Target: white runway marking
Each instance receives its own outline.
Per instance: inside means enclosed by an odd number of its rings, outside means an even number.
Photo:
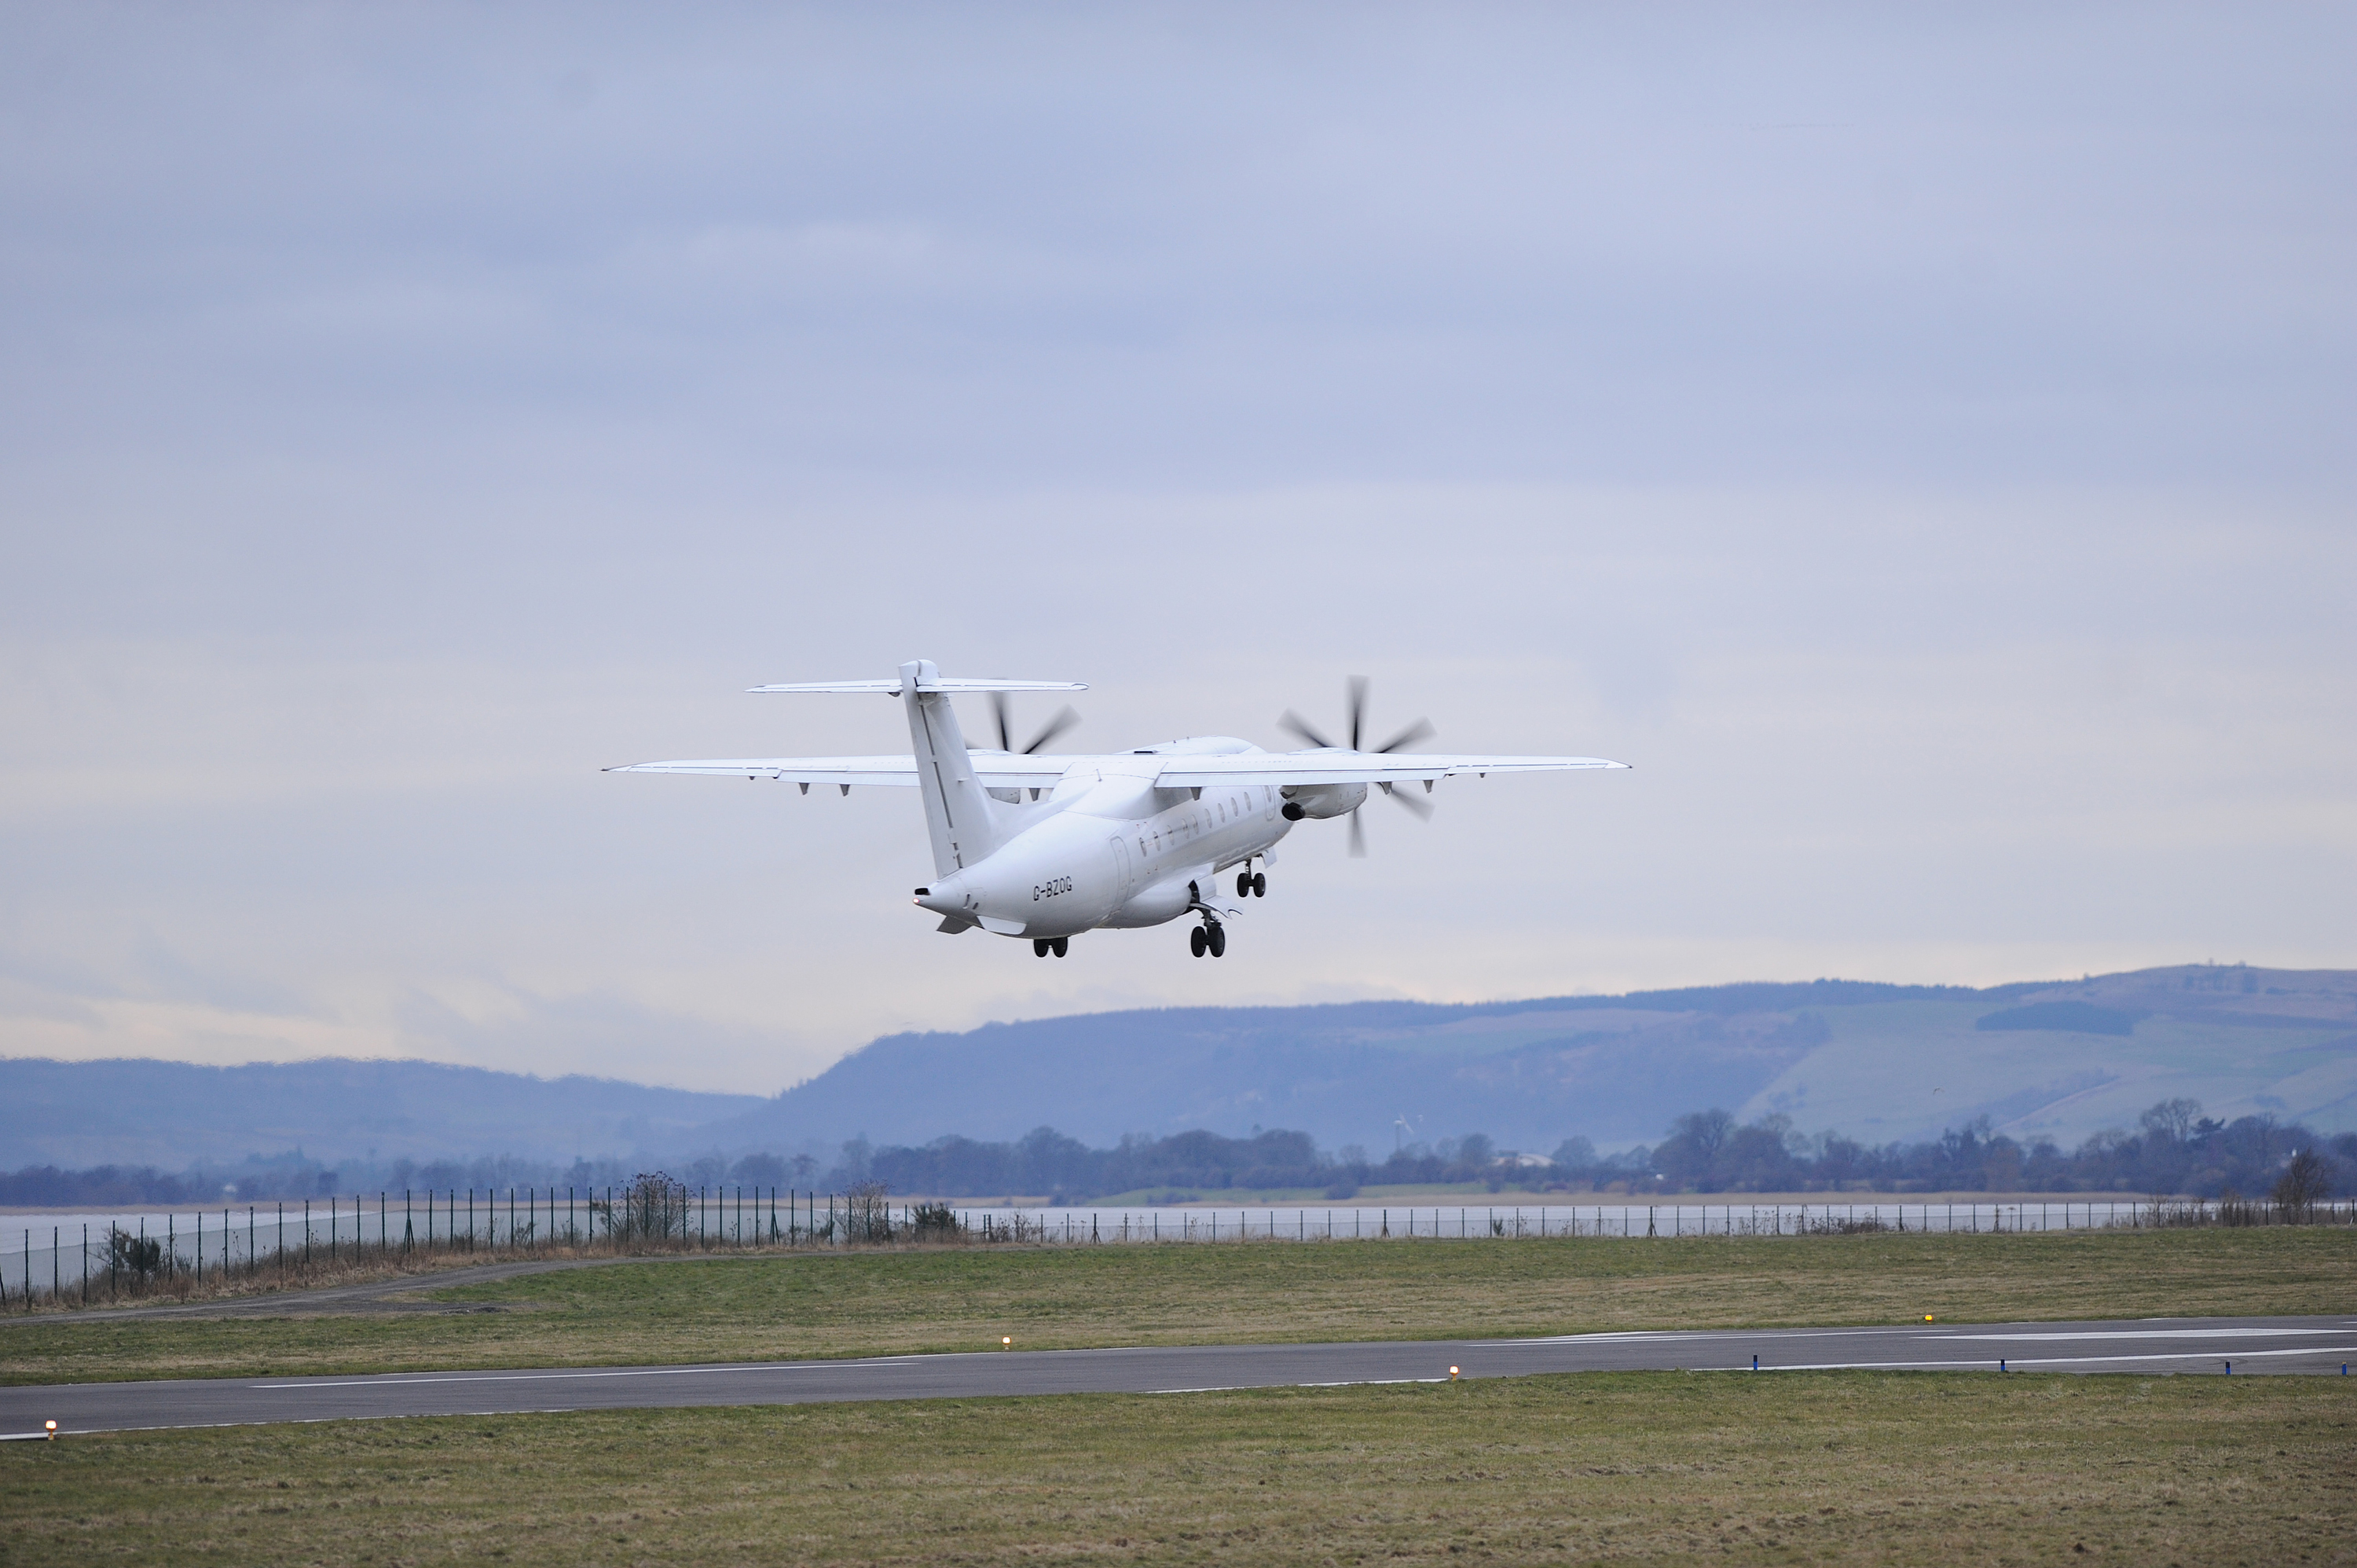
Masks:
[[[2135,1355],[2083,1357],[2008,1358],[2008,1364],[2016,1368],[2068,1366],[2184,1359],[2208,1363],[2276,1357],[2326,1355],[2357,1355],[2357,1347],[2333,1347],[2326,1346],[2260,1351],[2234,1351],[2225,1357],[2213,1352],[2155,1352]],[[1759,1370],[1986,1369],[1990,1362],[1986,1359],[1968,1360],[1921,1360],[1882,1362],[1847,1362],[1762,1366]]]
[[[1268,1384],[1222,1385],[1144,1391],[1148,1394],[1171,1395],[1224,1391],[1263,1391],[1274,1388],[1340,1388],[1442,1383],[1452,1380],[1444,1376],[1404,1379],[1374,1379]]]
[[[2210,1337],[2247,1337],[2337,1334],[2348,1331],[2345,1326],[2310,1328],[2216,1328],[2083,1332],[1923,1335],[1924,1338],[1939,1338],[1950,1341],[2054,1341],[2075,1340],[2182,1339]]]

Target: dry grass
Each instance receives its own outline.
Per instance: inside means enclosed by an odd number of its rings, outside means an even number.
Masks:
[[[200,1282],[188,1270],[110,1289],[102,1270],[92,1277],[91,1300],[85,1305],[72,1278],[53,1296],[41,1281],[29,1305],[16,1297],[9,1311],[38,1316],[77,1317],[91,1313],[262,1300],[300,1293],[415,1278],[423,1289],[434,1277],[491,1263],[608,1259],[612,1252],[546,1245],[532,1250],[421,1248],[379,1253],[371,1248],[358,1258],[322,1252],[307,1262],[292,1253],[282,1269],[274,1258],[254,1270],[210,1267]]]
[[[2022,1562],[2106,1558],[2147,1565],[2357,1562],[2357,1397],[2342,1380],[1664,1373],[1571,1376],[1426,1386],[415,1420],[120,1434],[0,1449],[0,1558],[25,1563],[135,1558],[180,1563],[522,1563],[1440,1561]]]
[[[2357,1230],[2274,1229],[1986,1236],[1865,1235],[1771,1240],[1440,1241],[1039,1249],[950,1249],[616,1264],[429,1293],[448,1313],[157,1321],[37,1317],[0,1326],[0,1380],[16,1382],[541,1365],[651,1363],[972,1349],[1010,1334],[1023,1348],[1147,1344],[1535,1335],[1605,1329],[1891,1323],[1932,1314],[1960,1320],[2334,1313],[2357,1301]]]

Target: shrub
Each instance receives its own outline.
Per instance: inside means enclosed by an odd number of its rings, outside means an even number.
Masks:
[[[110,1228],[108,1245],[109,1270],[111,1273],[142,1283],[151,1280],[162,1268],[162,1243],[160,1240],[141,1237],[114,1225]]]
[[[910,1213],[910,1224],[915,1240],[921,1241],[952,1241],[963,1239],[963,1229],[954,1211],[948,1205],[936,1203],[917,1205]]]

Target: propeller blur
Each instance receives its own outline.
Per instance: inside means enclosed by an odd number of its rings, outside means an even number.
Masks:
[[[1015,692],[1082,692],[1082,683],[943,678],[930,660],[902,664],[898,680],[801,683],[752,688],[764,693],[866,693],[900,698],[914,746],[911,755],[666,761],[637,764],[607,771],[705,774],[796,783],[805,796],[813,783],[915,787],[927,820],[936,873],[913,897],[951,935],[976,929],[1031,941],[1036,955],[1064,957],[1071,937],[1089,930],[1154,927],[1193,916],[1189,946],[1196,957],[1223,955],[1228,942],[1220,877],[1233,870],[1236,898],[1265,897],[1274,848],[1300,821],[1347,818],[1350,854],[1366,853],[1360,811],[1371,788],[1428,821],[1436,782],[1452,777],[1627,767],[1602,758],[1406,752],[1436,732],[1420,717],[1375,747],[1362,748],[1369,682],[1354,676],[1348,686],[1348,746],[1338,746],[1289,710],[1278,725],[1308,744],[1304,749],[1273,754],[1233,737],[1191,737],[1108,754],[1047,755],[1042,749],[1081,721],[1066,705],[1018,749],[1006,696]],[[953,693],[989,694],[997,747],[969,748],[950,702]]]

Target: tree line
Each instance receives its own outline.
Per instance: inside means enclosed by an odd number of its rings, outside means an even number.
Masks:
[[[1378,1161],[1355,1144],[1323,1152],[1305,1132],[1267,1131],[1235,1139],[1200,1130],[1158,1138],[1132,1133],[1110,1148],[1094,1148],[1047,1126],[1006,1143],[946,1136],[920,1146],[877,1146],[855,1137],[829,1165],[808,1155],[706,1155],[673,1167],[688,1187],[847,1190],[863,1184],[904,1195],[949,1197],[1021,1196],[1074,1202],[1128,1193],[1175,1201],[1231,1190],[1308,1189],[1341,1201],[1370,1187],[1478,1183],[1491,1189],[1620,1194],[1846,1191],[2124,1192],[2213,1197],[2270,1194],[2298,1155],[2312,1198],[2357,1191],[2357,1133],[2329,1137],[2261,1115],[2220,1122],[2190,1100],[2170,1099],[2146,1110],[2134,1129],[2104,1130],[2067,1152],[2049,1138],[2017,1139],[1993,1132],[1986,1117],[1930,1140],[1870,1146],[1835,1133],[1802,1135],[1781,1115],[1743,1123],[1720,1108],[1678,1116],[1661,1143],[1601,1157],[1584,1136],[1566,1139],[1544,1159],[1504,1153],[1483,1133],[1403,1146]],[[563,1166],[501,1157],[419,1164],[404,1159],[365,1171],[290,1156],[170,1175],[152,1167],[27,1168],[0,1176],[0,1204],[33,1207],[205,1207],[391,1188],[500,1190],[529,1186],[587,1188],[627,1185],[639,1162],[607,1158]]]
[[[1781,1116],[1741,1125],[1722,1109],[1677,1117],[1663,1144],[1621,1156],[1665,1189],[1692,1192],[1803,1190],[2124,1192],[2214,1197],[2268,1193],[2298,1153],[2311,1152],[2332,1192],[2349,1192],[2357,1182],[2357,1133],[2325,1137],[2303,1126],[2254,1114],[2227,1122],[2206,1117],[2197,1101],[2171,1098],[2143,1112],[2136,1128],[2103,1130],[2067,1152],[2048,1137],[2023,1141],[1992,1132],[1986,1117],[1928,1141],[1870,1147],[1833,1133],[1803,1137]]]
[[[1112,1149],[1093,1149],[1047,1126],[1004,1144],[948,1136],[921,1146],[873,1147],[855,1139],[826,1179],[836,1186],[878,1181],[895,1192],[944,1197],[1044,1196],[1075,1200],[1167,1188],[1174,1197],[1232,1189],[1313,1189],[1340,1200],[1372,1186],[1480,1183],[1493,1190],[1634,1192],[1977,1191],[2117,1192],[2214,1197],[2267,1194],[2297,1155],[2310,1154],[2321,1197],[2357,1189],[2357,1134],[2323,1135],[2261,1114],[2220,1122],[2191,1100],[2169,1099],[2147,1110],[2135,1129],[2104,1130],[2068,1152],[2047,1137],[2023,1141],[1993,1132],[1986,1116],[1932,1140],[1870,1146],[1837,1134],[1802,1135],[1781,1115],[1744,1124],[1720,1108],[1678,1116],[1662,1143],[1600,1157],[1586,1137],[1568,1138],[1543,1161],[1501,1152],[1485,1133],[1404,1146],[1378,1162],[1353,1145],[1328,1155],[1304,1133],[1269,1132],[1241,1139],[1196,1131],[1159,1139],[1132,1134]]]

